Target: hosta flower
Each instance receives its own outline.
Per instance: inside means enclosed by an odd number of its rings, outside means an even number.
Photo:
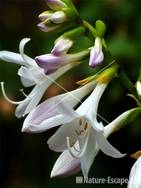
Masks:
[[[70,92],[52,97],[48,99],[42,103],[32,110],[28,116],[26,118],[23,125],[22,131],[25,132],[42,132],[47,130],[53,127],[58,126],[69,120],[69,118],[62,114],[58,112],[57,107],[60,101],[62,101],[71,106],[72,108],[76,106],[84,96],[86,96],[95,86],[95,81],[89,83],[84,86]]]
[[[59,152],[64,152],[67,148],[70,154],[73,158],[81,159],[80,160],[81,164],[81,168],[84,176],[87,176],[90,168],[97,153],[97,148],[98,148],[103,151],[107,155],[115,158],[119,158],[124,156],[124,154],[122,154],[116,149],[111,145],[105,137],[104,131],[104,127],[102,123],[97,121],[97,110],[99,102],[100,99],[107,85],[107,83],[98,83],[96,87],[89,97],[81,104],[79,108],[75,111],[69,106],[66,105],[66,103],[60,102],[58,105],[58,111],[63,113],[62,114],[66,117],[68,117],[69,121],[66,121],[48,141],[49,148],[53,150]],[[79,146],[79,149],[74,145],[78,142]],[[73,151],[76,150],[75,152]]]
[[[62,176],[69,176],[76,173],[80,171],[81,167],[81,158],[76,158],[71,155],[68,149],[61,153],[55,164],[51,172],[51,177]],[[129,110],[125,112],[118,117],[106,126],[104,128],[104,134],[106,138],[114,132],[119,130],[120,129],[132,120],[132,117],[136,118],[137,115],[141,113],[141,108],[134,108],[136,109]],[[87,154],[91,156],[91,164],[97,155],[99,151],[98,143],[94,149],[93,144],[92,142],[92,145],[91,152]],[[71,149],[76,156],[79,155],[79,151],[80,149],[79,144],[77,141]],[[86,166],[88,163],[90,161],[86,161]],[[133,187],[135,186],[130,186]]]
[[[25,44],[30,40],[26,38],[20,42],[19,51],[20,49],[20,54],[15,53],[6,51],[0,51],[0,59],[1,59],[8,62],[15,63],[21,65],[21,67],[18,71],[18,75],[20,76],[22,83],[25,87],[34,86],[33,90],[31,91],[29,95],[27,95],[25,99],[21,101],[17,102],[10,100],[6,95],[4,87],[4,83],[1,83],[3,93],[6,99],[10,102],[18,105],[16,109],[16,116],[20,118],[21,117],[29,113],[39,102],[47,88],[59,77],[75,65],[73,64],[69,64],[56,71],[55,73],[49,75],[49,76],[44,74],[44,70],[38,66],[38,65],[35,60],[31,58],[24,54],[24,48]]]
[[[128,185],[127,187],[130,188],[140,188],[141,186],[141,156],[140,156],[135,163],[132,168],[130,173]]]
[[[98,37],[95,39],[95,43],[94,47],[91,48],[90,57],[89,62],[89,66],[93,67],[93,68],[100,64],[101,64],[104,59],[104,55],[102,49],[102,45],[101,38]]]

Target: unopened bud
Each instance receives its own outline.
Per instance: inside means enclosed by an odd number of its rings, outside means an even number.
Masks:
[[[66,54],[71,47],[72,47],[73,43],[73,41],[71,41],[71,40],[67,38],[62,37],[58,39],[55,43],[54,47],[51,52],[52,53],[57,56],[61,55]]]
[[[67,7],[65,3],[63,1],[59,0],[46,0],[47,4],[49,7],[50,8],[53,10],[57,11]]]
[[[62,11],[58,11],[53,14],[52,15],[50,18],[51,21],[56,24],[60,24],[65,22],[66,20],[67,22],[67,17],[65,13]]]

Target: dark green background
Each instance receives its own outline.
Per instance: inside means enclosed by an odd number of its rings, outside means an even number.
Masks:
[[[49,151],[46,141],[55,131],[55,129],[41,134],[26,134],[20,132],[23,120],[17,120],[14,116],[14,107],[5,102],[1,95],[0,97],[0,145],[0,175],[1,179],[0,183],[2,188],[54,188],[58,186],[67,187],[88,187],[92,186],[94,187],[117,188],[121,185],[75,185],[75,176],[64,179],[50,179],[49,176],[54,163],[59,154]],[[141,62],[141,13],[140,9],[141,5],[141,0],[75,0],[74,2],[79,10],[81,17],[89,21],[94,24],[97,19],[103,19],[107,25],[106,40],[109,48],[113,56],[119,63],[133,82],[134,84],[137,79]],[[0,50],[6,50],[18,52],[18,46],[21,39],[25,37],[33,38],[26,48],[26,53],[32,57],[49,52],[53,44],[53,40],[59,35],[40,32],[37,27],[38,19],[38,15],[46,9],[46,3],[42,0],[0,0]],[[109,139],[113,145],[117,147],[121,152],[129,154],[123,159],[115,159],[107,157],[100,151],[91,170],[90,177],[116,177],[127,178],[129,174],[130,169],[135,161],[128,156],[141,148],[141,122],[139,117],[134,123],[128,126],[121,131],[112,135]],[[128,109],[136,106],[135,102],[125,95],[128,92],[117,77],[110,84],[102,98],[99,109],[99,113],[110,122],[121,113]],[[6,88],[8,95],[16,99],[23,98],[19,91],[21,87],[20,81],[16,73],[18,69],[17,65],[8,64],[0,61],[0,80],[5,82]],[[75,81],[89,75],[94,71],[89,68],[86,69],[88,61],[85,65],[77,67],[74,71],[69,73],[60,81],[63,86],[68,89],[76,88]],[[49,96],[61,92],[56,86],[50,88],[46,95]],[[77,47],[78,50],[80,43]]]

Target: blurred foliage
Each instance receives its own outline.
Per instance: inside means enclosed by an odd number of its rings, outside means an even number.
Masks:
[[[50,179],[49,175],[56,158],[58,157],[58,154],[49,151],[47,146],[46,141],[56,130],[52,130],[46,133],[31,135],[21,133],[20,130],[22,126],[22,120],[17,120],[14,116],[14,106],[9,104],[0,96],[0,127],[1,149],[0,154],[1,160],[0,164],[1,188],[43,188],[48,187],[53,188],[59,185],[63,187],[68,186],[79,187],[75,183],[75,177],[63,179]],[[134,83],[137,79],[141,62],[141,13],[140,9],[141,5],[141,0],[74,0],[82,18],[87,20],[93,25],[98,18],[104,20],[107,26],[106,39],[109,48],[113,56],[119,63]],[[38,30],[37,26],[39,13],[43,12],[47,7],[44,0],[0,0],[0,50],[6,50],[18,52],[19,41],[24,37],[28,37],[32,38],[31,42],[27,45],[25,50],[27,54],[34,58],[37,55],[49,52],[52,47],[54,39],[60,34],[44,33]],[[111,82],[102,99],[99,109],[101,115],[109,121],[111,121],[121,113],[126,110],[135,106],[135,102],[126,96],[127,91],[117,77]],[[126,158],[116,160],[108,157],[100,153],[95,162],[91,171],[90,176],[101,177],[128,177],[129,171],[134,161],[128,155]],[[137,119],[134,125],[130,125],[119,132],[111,136],[109,140],[122,152],[130,154],[135,152],[141,148],[141,138],[139,134],[141,132],[140,119]],[[21,87],[20,81],[17,75],[18,66],[0,61],[0,80],[5,81],[6,89],[10,97],[20,99],[23,98],[19,91]],[[86,60],[83,66],[76,67],[73,72],[66,74],[63,78],[69,77],[69,85],[64,79],[60,79],[60,83],[69,90],[76,87],[74,82],[93,73],[95,70],[86,67],[88,62]],[[76,43],[75,50],[79,50],[91,44],[85,37]],[[52,86],[46,96],[56,95],[61,90],[56,86]],[[115,188],[120,185],[84,185],[80,187],[94,186],[96,187]]]

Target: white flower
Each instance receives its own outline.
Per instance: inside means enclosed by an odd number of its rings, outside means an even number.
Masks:
[[[98,148],[103,151],[107,155],[115,158],[119,158],[124,156],[124,154],[122,154],[110,144],[106,138],[105,139],[104,128],[102,122],[99,123],[96,118],[97,116],[97,110],[99,102],[100,99],[107,85],[107,84],[103,83],[105,84],[98,83],[96,87],[90,96],[81,104],[79,108],[75,111],[65,103],[61,102],[63,103],[58,104],[58,110],[66,117],[68,117],[69,121],[66,121],[48,141],[49,148],[53,150],[59,152],[64,152],[67,148],[72,157],[80,159],[82,172],[85,177],[88,175],[89,170],[98,151],[97,147]],[[78,141],[80,150],[78,150],[75,145]],[[75,150],[78,152],[73,152]]]
[[[72,108],[76,106],[84,96],[85,96],[91,91],[92,91],[95,86],[95,81],[89,83],[84,86],[72,91],[68,92],[64,94],[59,95],[50,98],[45,101],[32,110],[28,116],[26,118],[23,125],[22,130],[24,132],[42,132],[47,130],[53,127],[58,126],[66,122],[66,121],[70,121],[70,119],[62,114],[58,112],[57,107],[60,101],[62,101],[71,106]]]
[[[59,77],[74,66],[74,64],[69,64],[61,68],[55,72],[49,75],[49,76],[45,74],[43,69],[37,65],[36,61],[33,59],[24,54],[24,48],[25,44],[31,39],[25,38],[20,42],[19,48],[20,54],[15,53],[7,51],[0,51],[0,59],[1,59],[8,62],[15,63],[21,65],[20,69],[18,71],[18,75],[20,76],[22,84],[26,87],[33,86],[34,86],[33,90],[30,93],[24,100],[17,102],[10,100],[6,95],[3,81],[1,84],[3,94],[6,99],[10,102],[18,105],[15,112],[17,117],[20,118],[26,115],[27,114],[38,104],[47,88]]]
[[[141,156],[140,156],[135,163],[132,168],[130,173],[128,185],[128,188],[141,188]]]
[[[70,153],[68,149],[64,151],[63,151],[55,163],[51,172],[51,177],[61,176],[69,176],[76,173],[80,171],[81,167],[81,158],[74,158]],[[141,113],[141,108],[136,108],[127,111],[122,114],[106,126],[104,128],[104,134],[106,138],[114,132],[117,131],[130,122],[130,120],[134,120],[132,119],[133,115],[135,118],[137,115]],[[92,163],[94,159],[97,155],[100,149],[97,143],[95,148],[93,143],[92,142],[90,146],[92,147],[89,153],[88,153],[90,160],[92,160],[90,164],[92,164]],[[80,149],[78,141],[77,141],[71,149],[72,149],[72,151],[76,156],[79,155],[79,151]],[[89,161],[84,161],[86,162],[85,166],[89,165]],[[131,188],[133,187],[135,186],[131,186]],[[136,113],[136,116],[135,115]]]

